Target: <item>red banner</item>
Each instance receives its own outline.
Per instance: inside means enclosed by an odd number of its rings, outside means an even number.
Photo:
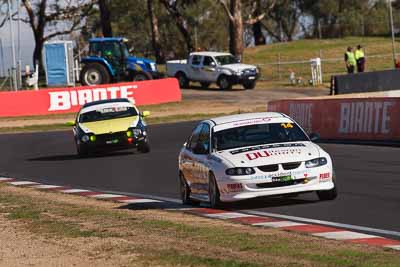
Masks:
[[[400,141],[400,98],[349,98],[347,99],[326,99],[304,100],[287,100],[273,101],[268,103],[268,111],[275,111],[285,113],[291,117],[297,122],[309,133],[319,133],[322,139],[356,140]]]
[[[24,116],[53,114],[77,112],[83,104],[93,101],[118,98],[127,98],[133,101],[137,105],[148,105],[181,101],[181,92],[177,80],[173,78],[165,79],[135,82],[111,84],[95,86],[86,86],[71,88],[62,88],[44,89],[36,91],[0,92],[0,117]]]

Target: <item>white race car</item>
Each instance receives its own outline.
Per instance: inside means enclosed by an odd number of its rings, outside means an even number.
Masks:
[[[195,128],[180,152],[179,159],[179,176],[181,197],[184,204],[197,204],[201,201],[210,202],[211,207],[217,207],[223,202],[232,202],[240,200],[264,196],[295,194],[307,192],[316,192],[320,200],[334,200],[337,196],[337,192],[331,156],[316,144],[312,142],[318,138],[318,134],[311,134],[309,138],[304,130],[294,121],[289,117],[281,113],[267,112],[235,115],[216,118],[200,122]]]

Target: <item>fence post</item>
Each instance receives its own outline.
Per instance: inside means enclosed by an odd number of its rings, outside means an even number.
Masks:
[[[278,79],[280,82],[281,78],[281,53],[278,53]]]

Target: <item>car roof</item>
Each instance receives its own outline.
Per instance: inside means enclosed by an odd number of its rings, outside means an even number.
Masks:
[[[192,55],[209,56],[215,57],[216,56],[231,55],[230,53],[224,52],[214,52],[208,51],[205,51],[201,52],[194,52],[190,54]]]
[[[229,123],[242,121],[246,120],[250,120],[266,118],[283,118],[281,119],[287,118],[287,116],[281,113],[275,112],[261,112],[257,113],[249,113],[230,115],[228,116],[216,117],[209,120],[213,122],[217,125],[225,124]]]
[[[126,102],[127,103],[131,103],[128,99],[124,98],[115,98],[117,99],[112,99],[102,100],[94,101],[87,103],[82,106],[82,109],[85,108],[92,106],[103,104],[114,103],[122,103]]]

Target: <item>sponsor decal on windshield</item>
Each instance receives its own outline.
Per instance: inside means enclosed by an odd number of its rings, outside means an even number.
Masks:
[[[230,152],[233,156],[234,155],[247,152],[258,150],[267,149],[276,148],[301,147],[305,147],[305,145],[301,143],[294,143],[292,144],[274,144],[257,146],[255,147],[245,148],[234,150]]]
[[[233,122],[233,126],[236,127],[243,126],[247,125],[260,124],[268,122],[272,121],[271,120],[271,118],[260,118],[258,119],[245,120],[241,121]]]
[[[127,111],[128,109],[128,107],[108,107],[110,108],[106,108],[99,110],[97,110],[98,112],[103,113],[111,113],[116,112]]]

